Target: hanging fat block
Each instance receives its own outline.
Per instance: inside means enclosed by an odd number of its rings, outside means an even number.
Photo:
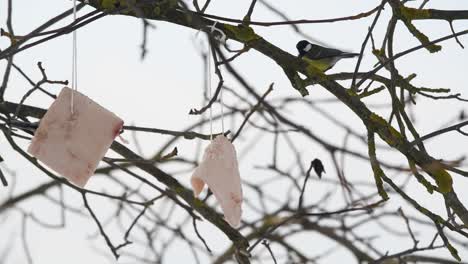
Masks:
[[[69,88],[64,87],[57,98],[50,107],[43,117],[28,149],[29,153],[77,186],[84,187],[90,176],[94,174],[99,162],[104,156],[115,138],[120,132],[124,122],[114,114],[96,103],[86,96]],[[71,111],[72,94],[73,92],[73,115]]]
[[[242,196],[241,182],[235,148],[231,142],[224,136],[220,135],[215,138],[205,150],[202,161],[195,170],[192,176],[191,181],[195,196],[198,196],[206,183],[212,191],[219,202],[221,206],[227,221],[231,226],[236,227],[239,225],[242,211]]]

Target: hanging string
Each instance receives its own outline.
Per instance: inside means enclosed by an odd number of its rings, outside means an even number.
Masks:
[[[215,21],[213,25],[209,26],[210,30],[210,34],[208,37],[208,57],[207,64],[208,62],[207,69],[207,82],[209,94],[209,98],[212,98],[212,82],[211,84],[212,74],[211,70],[212,48],[211,41],[210,37],[222,43],[226,43],[226,35],[220,29],[216,28],[217,21]],[[225,129],[224,126],[224,115],[223,94],[223,90],[221,86],[219,97],[220,95],[219,103],[220,101],[221,109],[222,134],[224,134]],[[212,123],[213,123],[212,116],[212,106],[209,110],[210,120],[210,139],[211,141],[213,136]],[[217,36],[213,35],[216,31],[219,35]],[[215,61],[213,59],[213,64]]]
[[[220,98],[221,114],[221,118],[222,130],[223,135],[225,131],[224,126],[224,114],[223,97],[223,87],[221,87],[220,90]]]
[[[72,90],[71,97],[71,105],[70,103],[71,109],[71,113],[73,116],[74,112],[74,92],[77,91],[77,85],[78,87],[77,80],[77,34],[75,29],[72,34],[73,37],[72,42],[72,75],[71,86]],[[73,21],[75,22],[77,17],[76,2],[76,0],[73,0]]]
[[[208,36],[208,46],[207,65],[207,82],[209,97],[210,98],[212,97],[212,93],[211,76],[211,60],[212,54],[211,45],[210,36]],[[212,111],[212,107],[210,106],[209,110],[210,130],[210,140],[212,140],[213,136],[213,128]]]

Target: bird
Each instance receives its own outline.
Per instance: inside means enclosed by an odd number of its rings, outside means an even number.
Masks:
[[[358,53],[354,53],[346,52],[336,49],[329,48],[314,44],[306,40],[302,40],[297,43],[296,47],[299,52],[298,57],[303,59],[307,61],[320,70],[324,72],[328,70],[334,66],[337,61],[344,58],[352,58],[360,55]]]

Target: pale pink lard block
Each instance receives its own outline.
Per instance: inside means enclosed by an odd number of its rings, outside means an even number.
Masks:
[[[77,186],[84,187],[89,178],[94,174],[99,162],[104,156],[115,138],[120,132],[123,126],[123,121],[114,114],[99,105],[86,96],[65,86],[41,120],[40,124],[28,149],[28,152],[56,172],[66,178]],[[71,98],[73,92],[73,115],[71,112]]]
[[[232,144],[225,136],[221,135],[215,138],[205,150],[202,161],[195,170],[192,176],[191,181],[195,196],[198,196],[203,189],[205,182],[212,191],[219,202],[224,213],[226,219],[229,224],[234,227],[238,226],[240,222],[242,210],[242,201],[243,197],[237,159],[236,154],[236,150]]]

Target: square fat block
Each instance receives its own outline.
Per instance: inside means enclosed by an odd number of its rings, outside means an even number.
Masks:
[[[111,112],[96,103],[86,96],[69,88],[64,87],[57,98],[50,107],[43,117],[28,149],[28,152],[53,170],[64,177],[77,186],[84,187],[89,178],[93,175],[100,161],[108,150],[116,136],[118,136],[123,126],[123,120]],[[71,112],[71,108],[72,92],[73,94],[73,115]]]

